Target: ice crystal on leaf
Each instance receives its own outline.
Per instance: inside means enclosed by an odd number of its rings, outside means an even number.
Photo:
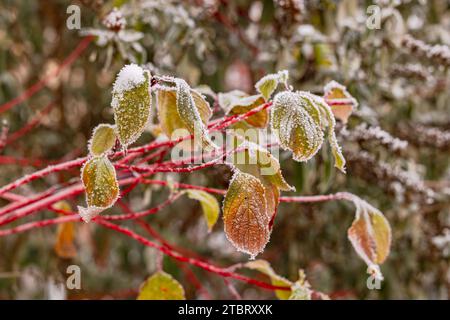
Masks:
[[[236,170],[229,187],[223,203],[223,216],[225,232],[226,236],[236,249],[250,255],[252,260],[258,253],[262,252],[270,237],[269,223],[271,217],[267,209],[265,189],[260,180],[249,174]]]
[[[378,265],[383,263],[389,254],[391,242],[391,229],[389,223],[381,212],[363,200],[355,197],[353,201],[356,207],[356,214],[355,219],[348,231],[348,237],[357,253],[366,263],[375,276],[382,281],[383,278]]]
[[[335,160],[335,166],[345,173],[345,160],[342,154],[334,132],[335,122],[331,109],[321,97],[305,92],[299,91],[295,92],[285,91],[275,95],[271,116],[271,123],[272,129],[280,142],[282,148],[292,151],[294,160],[299,161],[306,161],[310,159],[315,155],[322,145],[324,138],[323,127],[328,126],[328,137]]]
[[[250,96],[243,92],[238,90],[234,90],[226,93],[219,93],[218,98],[220,106],[222,107],[226,114],[234,115],[238,115],[243,114],[265,103],[265,99],[261,94],[255,95]],[[269,113],[267,109],[260,111],[249,117],[237,123],[234,127],[237,128],[248,128],[248,125],[252,127],[262,128],[266,128],[269,118]]]
[[[176,89],[176,105],[179,116],[191,134],[194,134],[195,138],[200,141],[203,147],[210,147],[217,148],[210,138],[208,134],[206,126],[202,119],[200,112],[200,107],[203,110],[209,109],[209,105],[207,103],[201,96],[201,95],[194,91],[193,95],[191,89],[185,81],[181,79],[175,79]],[[197,95],[197,99],[193,97]]]
[[[114,84],[112,95],[113,95],[112,105],[115,119],[118,138],[124,148],[138,139],[144,130],[149,120],[151,104],[150,83],[150,74],[135,64],[131,64],[124,67],[119,73]]]
[[[271,96],[276,89],[279,83],[283,83],[286,87],[287,85],[288,76],[288,72],[286,69],[275,74],[270,74],[265,76],[258,81],[255,85],[255,87],[259,93],[263,96],[266,101],[270,99]]]
[[[99,124],[93,131],[92,137],[88,144],[89,152],[94,156],[99,156],[111,150],[115,144],[116,140],[115,127],[111,125],[105,124]]]
[[[114,166],[112,164],[105,156],[101,156],[92,158],[85,163],[81,170],[81,176],[86,195],[87,207],[88,208],[78,207],[80,215],[85,222],[89,222],[94,217],[104,210],[114,205],[119,196],[119,187]]]

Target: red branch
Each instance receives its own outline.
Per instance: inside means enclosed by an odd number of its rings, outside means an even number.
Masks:
[[[179,261],[191,264],[201,268],[209,272],[211,272],[227,278],[229,277],[270,290],[284,290],[289,291],[291,287],[280,286],[276,286],[257,280],[242,275],[210,264],[193,258],[185,257],[174,251],[166,247],[153,242],[135,233],[127,228],[102,220],[98,220],[96,223],[126,235],[149,247],[154,248]]]

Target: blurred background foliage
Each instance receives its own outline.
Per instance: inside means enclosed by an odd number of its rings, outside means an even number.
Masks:
[[[169,74],[186,79],[193,86],[207,83],[216,93],[236,89],[252,93],[254,84],[262,75],[288,68],[293,88],[322,94],[324,85],[333,79],[345,85],[360,104],[346,125],[339,123],[339,138],[348,163],[346,176],[333,169],[329,150],[325,147],[308,163],[294,163],[288,153],[279,155],[287,182],[297,186],[297,194],[308,195],[348,191],[358,195],[380,209],[391,223],[393,234],[392,253],[382,268],[385,279],[381,290],[367,290],[366,266],[353,250],[345,234],[355,214],[351,204],[340,202],[316,204],[281,204],[269,245],[260,257],[270,261],[276,272],[296,281],[299,268],[304,269],[312,287],[335,298],[352,299],[448,299],[450,291],[450,205],[450,80],[449,75],[450,3],[444,0],[340,1],[262,0],[258,1],[192,0],[185,1],[165,0],[121,1],[3,0],[0,5],[0,103],[6,102],[55,69],[70,53],[87,33],[98,37],[74,63],[36,95],[1,115],[12,133],[20,129],[52,101],[56,104],[47,114],[39,116],[40,125],[1,150],[0,182],[1,186],[54,161],[68,160],[87,153],[85,145],[97,123],[112,122],[111,89],[115,75],[126,62],[144,64],[155,74]],[[52,298],[66,295],[70,299],[93,298],[135,298],[139,286],[155,269],[158,254],[136,242],[92,224],[77,224],[76,229],[76,257],[62,260],[53,250],[56,227],[43,228],[0,239],[0,298]],[[153,229],[170,243],[222,266],[246,261],[247,257],[235,251],[225,238],[221,220],[208,235],[199,203],[184,197],[156,215],[145,218]],[[223,279],[188,265],[182,266],[165,257],[164,268],[182,283],[189,298],[232,298]],[[157,176],[205,186],[227,188],[231,171],[223,165],[195,173]],[[164,200],[168,189],[143,184],[125,197],[134,210],[151,207]],[[78,179],[79,171],[75,169],[49,176],[19,189],[20,194],[28,195]],[[78,264],[82,271],[82,290],[61,292],[55,284],[66,279],[66,266]],[[122,34],[108,28],[101,20],[116,6],[126,20]],[[243,298],[275,298],[272,292],[232,281]],[[72,3],[81,8],[81,31],[66,28],[67,8]],[[380,29],[370,29],[366,26],[368,5],[377,4],[382,11]],[[54,216],[51,212],[43,211],[22,221]],[[138,145],[153,138],[148,131],[139,139]],[[73,209],[84,200],[80,197],[70,202]],[[20,163],[5,163],[7,158],[23,159]],[[427,43],[429,47],[421,47],[417,39]],[[111,212],[121,212],[117,205]]]

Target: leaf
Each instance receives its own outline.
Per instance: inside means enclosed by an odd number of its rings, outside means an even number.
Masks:
[[[245,113],[265,103],[264,97],[261,95],[255,95],[249,96],[245,93],[238,90],[236,90],[226,93],[219,93],[219,103],[222,107],[226,114],[235,115],[240,115]],[[247,118],[240,122],[246,123],[254,127],[261,128],[266,128],[269,118],[269,111],[266,109],[264,109]]]
[[[74,243],[75,235],[75,224],[72,222],[67,222],[58,225],[56,239],[54,247],[55,252],[60,258],[67,259],[74,258],[77,253],[76,247]],[[68,202],[63,200],[56,203],[52,206],[56,209],[61,210],[68,212],[72,212],[72,208]]]
[[[100,124],[93,130],[93,134],[91,139],[89,143],[89,150],[90,154],[94,156],[98,156],[102,155],[107,152],[110,151],[115,144],[116,140],[115,127],[107,124]]]
[[[208,134],[206,126],[202,121],[201,117],[200,112],[195,103],[195,99],[192,94],[189,86],[184,80],[180,79],[176,79],[176,102],[178,114],[181,119],[184,123],[189,132],[195,136],[195,139],[201,141],[201,145],[204,147],[208,147],[217,148],[217,146],[213,143]],[[197,95],[197,101],[200,101],[198,95],[194,92],[194,96]],[[203,108],[204,104],[200,107]],[[204,99],[202,100],[207,103]]]
[[[178,113],[177,104],[176,88],[166,87],[160,87],[157,93],[157,104],[158,116],[163,132],[170,138],[171,138],[176,129],[189,129]],[[199,92],[192,90],[191,92],[202,121],[206,126],[212,114],[212,112],[208,102],[203,98]]]
[[[187,193],[189,198],[200,201],[202,208],[204,216],[206,220],[208,226],[208,230],[211,231],[217,220],[219,216],[219,211],[220,211],[218,202],[216,198],[207,192],[200,190],[188,190]]]
[[[136,141],[142,134],[149,120],[151,104],[150,83],[150,73],[146,71],[134,64],[124,66],[117,76],[112,93],[113,97],[112,104],[116,126],[117,134],[120,142],[125,147]]]
[[[252,259],[259,253],[262,252],[270,237],[269,224],[271,216],[267,210],[265,193],[265,189],[260,180],[249,174],[236,170],[229,187],[223,203],[223,215],[225,232],[229,240],[235,247],[239,251],[249,254]]]
[[[102,211],[114,205],[119,195],[119,186],[116,177],[115,169],[111,162],[104,156],[99,157],[95,157],[87,161],[81,169],[81,178],[85,189],[88,208],[78,207],[80,215],[85,222],[89,222],[92,218]]]
[[[250,269],[258,271],[270,277],[272,285],[277,286],[283,286],[290,287],[294,284],[287,279],[275,273],[275,272],[270,265],[270,263],[264,260],[256,260],[247,262],[244,266]],[[291,290],[275,290],[276,297],[281,300],[286,300],[290,298],[291,294]]]
[[[391,229],[389,223],[380,211],[361,199],[356,199],[354,202],[357,208],[355,219],[348,231],[348,237],[359,256],[377,273],[378,265],[383,263],[389,254],[391,242]]]
[[[302,162],[311,159],[317,152],[320,148],[323,142],[323,133],[321,129],[321,118],[316,107],[309,98],[300,92],[292,92],[286,91],[277,94],[274,99],[274,104],[272,108],[271,121],[272,129],[277,137],[283,149],[292,151],[294,160]]]
[[[170,138],[171,138],[174,131],[180,128],[185,128],[185,124],[178,115],[178,111],[176,105],[176,90],[172,88],[165,88],[164,90],[162,89],[158,90],[157,95],[157,106],[158,116],[162,131]]]
[[[73,258],[77,255],[77,251],[74,243],[75,233],[75,224],[72,222],[67,222],[58,225],[56,240],[54,247],[56,254],[61,258],[68,259]]]
[[[301,268],[299,271],[299,279],[291,286],[292,292],[290,296],[289,295],[289,300],[311,300],[312,298],[312,290],[310,289],[310,285],[308,281],[306,281],[306,276],[303,270]]]
[[[243,148],[244,150],[236,153],[233,158],[233,165],[240,170],[253,175],[261,180],[265,180],[269,183],[284,191],[295,191],[295,187],[289,185],[285,180],[282,174],[278,159],[276,158],[266,149],[257,144],[247,141],[239,145],[239,149]]]
[[[138,295],[137,300],[185,300],[185,293],[183,288],[180,283],[169,274],[163,271],[158,271],[146,280],[141,286],[140,291]]]
[[[328,139],[332,152],[335,161],[335,165],[341,172],[345,173],[346,171],[345,167],[346,161],[342,153],[341,148],[338,143],[337,140],[334,129],[335,129],[335,120],[330,107],[328,105],[323,99],[317,96],[313,96],[317,104],[325,114],[325,117],[328,123]]]
[[[324,98],[328,103],[335,117],[340,120],[345,124],[355,108],[358,106],[356,99],[348,93],[346,87],[337,82],[333,80],[327,84],[324,88]],[[334,104],[329,102],[344,102],[349,100],[349,103],[341,104]]]
[[[286,69],[275,74],[270,74],[265,76],[258,81],[255,85],[256,90],[263,96],[266,101],[268,101],[273,93],[276,89],[279,83],[283,82],[286,83],[287,81],[288,76],[288,72]]]

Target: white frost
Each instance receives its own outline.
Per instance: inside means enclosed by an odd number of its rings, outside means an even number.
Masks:
[[[140,85],[145,81],[144,70],[136,64],[130,64],[123,67],[118,74],[115,82],[113,88],[113,92],[119,94],[125,91],[130,90]]]

